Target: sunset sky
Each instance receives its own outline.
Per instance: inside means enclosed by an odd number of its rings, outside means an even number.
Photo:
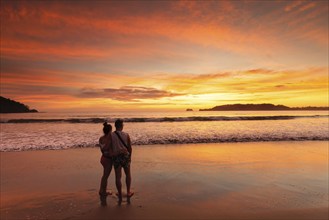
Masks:
[[[1,1],[1,96],[22,102],[41,111],[75,111],[144,110],[171,110],[208,108],[218,105],[238,103],[269,103],[286,105],[291,107],[310,106],[328,106],[328,1],[248,1],[70,1]]]

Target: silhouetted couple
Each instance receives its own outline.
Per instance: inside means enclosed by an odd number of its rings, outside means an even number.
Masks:
[[[123,167],[126,177],[127,197],[127,201],[130,202],[130,198],[135,193],[130,190],[131,184],[131,174],[130,167],[132,152],[131,141],[128,133],[122,131],[124,126],[122,119],[117,119],[115,122],[116,131],[112,132],[112,125],[105,123],[103,125],[103,129],[104,135],[100,137],[99,141],[100,149],[101,147],[102,156],[100,161],[104,169],[99,192],[100,197],[102,205],[106,205],[106,196],[113,194],[106,191],[107,185],[107,181],[112,169],[113,165],[115,170],[115,175],[118,200],[118,204],[121,204],[122,200],[122,182],[121,184],[122,169]]]

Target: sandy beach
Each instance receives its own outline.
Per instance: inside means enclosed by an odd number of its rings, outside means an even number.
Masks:
[[[132,171],[133,179],[132,188],[135,193],[129,205],[125,199],[120,207],[116,202],[113,170],[109,179],[108,190],[115,193],[107,198],[107,206],[101,206],[98,197],[99,182],[103,170],[99,162],[100,153],[98,148],[89,148],[62,150],[13,152],[1,152],[1,219],[160,219],[322,219],[328,219],[328,141],[313,141],[311,142],[263,142],[204,144],[135,146],[133,153]]]

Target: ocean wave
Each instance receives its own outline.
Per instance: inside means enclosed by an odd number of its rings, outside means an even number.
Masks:
[[[274,142],[281,141],[329,141],[329,136],[303,136],[295,137],[287,136],[285,137],[242,137],[220,138],[199,138],[181,139],[177,139],[173,138],[163,139],[136,140],[131,144],[135,146],[148,145],[156,145],[187,144],[210,143],[225,143],[248,142],[267,142],[276,141]],[[0,152],[26,151],[39,150],[59,150],[81,148],[85,148],[98,147],[98,143],[81,143],[70,146],[66,145],[44,145],[46,146],[40,145],[39,146],[33,145],[28,145],[17,147],[1,147]]]
[[[324,118],[329,117],[329,115],[317,115],[297,116],[284,115],[280,116],[205,116],[183,117],[162,117],[158,118],[154,117],[146,118],[141,117],[131,118],[122,118],[126,122],[134,123],[153,122],[175,122],[198,121],[239,121],[274,120],[288,120],[302,118]],[[102,123],[106,121],[112,123],[117,119],[111,118],[70,118],[66,119],[0,119],[0,123]]]
[[[329,141],[329,135],[328,116],[310,115],[312,116],[245,116],[239,117],[235,116],[227,117],[212,116],[206,117],[153,117],[138,117],[128,117],[124,120],[132,123],[126,123],[124,130],[130,135],[133,145],[155,145],[178,144],[209,143],[252,142],[277,141]],[[18,124],[8,123],[1,124],[1,134],[0,151],[54,150],[63,149],[92,147],[96,145],[100,136],[103,135],[101,122],[105,120],[113,122],[112,118],[91,117],[85,118],[72,118],[63,120],[54,118],[56,121],[49,119],[44,123],[40,122],[34,123],[27,122]],[[299,118],[307,118],[304,120],[294,120]]]

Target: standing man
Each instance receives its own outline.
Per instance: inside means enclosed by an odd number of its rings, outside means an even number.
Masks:
[[[123,167],[126,177],[127,197],[127,201],[130,202],[130,198],[135,193],[130,190],[131,184],[131,174],[130,167],[132,151],[131,142],[130,138],[128,133],[122,131],[124,126],[122,119],[116,119],[115,124],[116,130],[111,133],[112,139],[113,155],[113,164],[115,169],[116,185],[118,192],[118,203],[121,204],[122,200],[122,182],[121,184],[122,169]]]

